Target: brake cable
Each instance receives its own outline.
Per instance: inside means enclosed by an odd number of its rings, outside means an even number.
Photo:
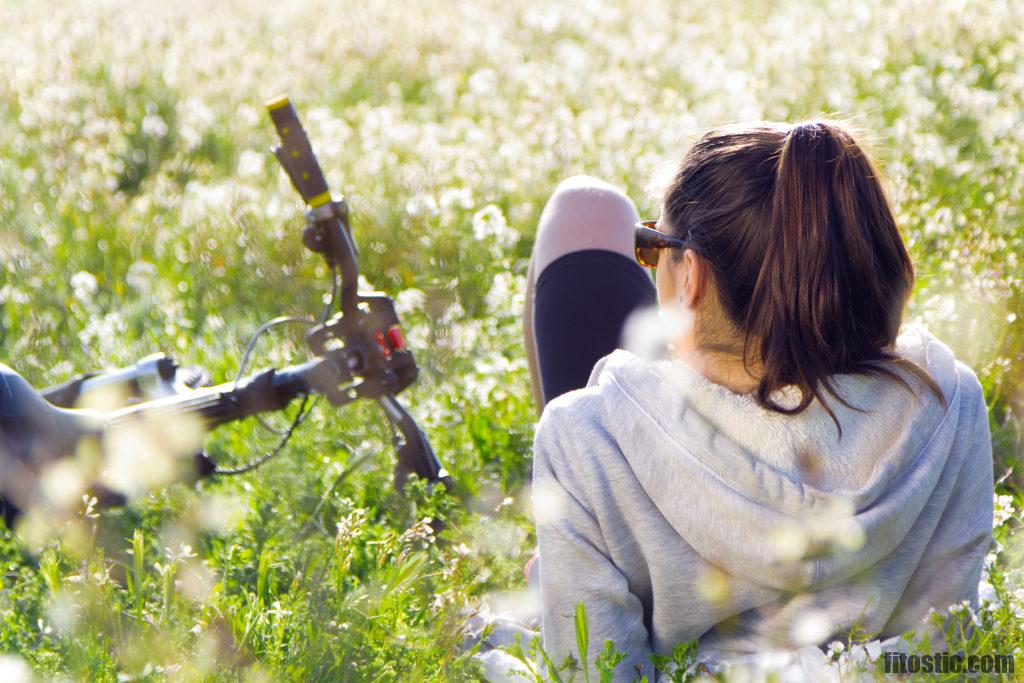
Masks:
[[[309,405],[309,394],[303,397],[295,416],[289,426],[282,430],[271,426],[258,414],[253,416],[264,429],[282,437],[273,449],[242,465],[232,468],[214,465],[213,474],[225,476],[239,475],[255,470],[281,453],[297,428],[320,401],[319,394]],[[260,337],[274,327],[288,323],[305,324],[311,327],[325,322],[337,298],[338,280],[336,267],[331,263],[331,294],[319,319],[315,321],[311,319],[297,316],[279,316],[261,325],[253,334],[247,343],[234,380],[235,389],[243,377],[251,355],[256,343]],[[394,431],[394,427],[388,422],[389,427]]]
[[[212,474],[227,476],[240,475],[254,470],[279,455],[287,444],[295,430],[309,414],[305,407],[309,401],[309,395],[305,395],[302,399],[296,414],[290,425],[275,448],[256,458],[240,466],[233,468],[225,468],[217,465]]]

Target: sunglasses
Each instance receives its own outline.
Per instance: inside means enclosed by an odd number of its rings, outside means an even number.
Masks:
[[[655,229],[657,221],[653,220],[639,221],[634,226],[634,243],[636,259],[640,265],[650,268],[657,267],[661,250],[668,248],[682,248],[686,245],[683,240]]]

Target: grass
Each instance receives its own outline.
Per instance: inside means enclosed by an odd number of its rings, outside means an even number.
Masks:
[[[561,177],[583,171],[622,185],[647,216],[658,210],[643,190],[658,163],[678,156],[687,138],[719,122],[749,118],[794,120],[825,112],[852,116],[873,135],[920,279],[908,315],[927,325],[979,373],[989,404],[999,491],[1013,512],[1001,526],[992,581],[1005,603],[987,612],[978,651],[1013,652],[1023,644],[1024,572],[1019,543],[1024,366],[1024,228],[1022,224],[1024,79],[1021,4],[1004,0],[966,6],[956,0],[874,2],[571,2],[386,3],[326,2],[24,2],[4,0],[0,13],[0,357],[40,387],[98,366],[118,366],[160,349],[231,378],[246,339],[260,323],[281,313],[315,314],[328,281],[324,267],[300,246],[301,207],[267,150],[274,136],[260,103],[284,91],[296,102],[334,190],[350,201],[363,272],[371,285],[395,295],[423,373],[405,396],[457,483],[453,496],[390,490],[391,450],[382,418],[371,405],[335,411],[320,404],[282,456],[251,476],[162,489],[122,510],[84,513],[54,529],[39,520],[1,538],[0,650],[15,654],[40,676],[89,680],[472,680],[480,669],[458,646],[463,612],[491,593],[523,588],[522,567],[534,544],[527,484],[534,417],[519,318],[534,227],[546,196]],[[248,423],[219,430],[206,443],[222,462],[244,461],[273,445],[272,435]],[[302,358],[301,339],[286,332],[259,346],[257,367]],[[430,533],[427,517],[447,525],[439,538]],[[334,483],[358,457],[362,464]]]

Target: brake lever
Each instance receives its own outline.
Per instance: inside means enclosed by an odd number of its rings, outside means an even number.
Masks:
[[[397,452],[397,460],[394,472],[394,486],[397,491],[402,492],[409,476],[413,474],[425,480],[431,489],[439,483],[447,490],[451,490],[453,484],[450,476],[441,463],[431,446],[428,439],[413,417],[394,395],[390,394],[376,398],[386,415],[401,435],[401,440],[396,435],[394,442]]]

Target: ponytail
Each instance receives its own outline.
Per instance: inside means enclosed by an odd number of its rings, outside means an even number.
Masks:
[[[826,391],[857,411],[838,394],[831,376],[839,372],[891,376],[911,391],[909,383],[893,369],[898,367],[921,380],[944,403],[945,399],[932,378],[916,364],[895,355],[893,346],[914,280],[913,267],[898,230],[877,169],[848,131],[836,123],[817,120],[793,126],[767,124],[724,128],[708,133],[690,149],[664,199],[664,216],[668,225],[709,262],[718,301],[742,340],[743,362],[758,361],[761,376],[754,396],[763,407],[787,414],[799,413],[817,398],[843,431],[822,393]],[[794,385],[801,391],[801,403],[791,408],[780,406],[770,395],[784,385]],[[722,347],[706,337],[706,348]]]

